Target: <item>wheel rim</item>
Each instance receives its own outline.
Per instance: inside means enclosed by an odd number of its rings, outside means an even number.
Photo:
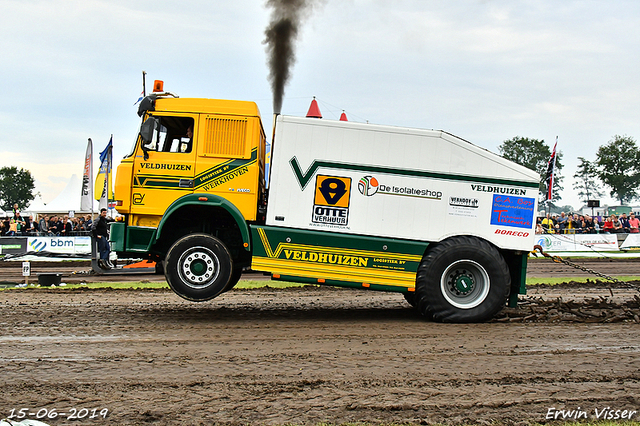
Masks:
[[[461,309],[470,309],[479,305],[484,301],[488,294],[490,289],[490,281],[489,276],[484,267],[472,260],[460,260],[449,265],[442,275],[441,280],[441,291],[446,300],[452,305]]]
[[[178,270],[180,277],[186,285],[192,288],[202,288],[207,286],[216,280],[220,272],[220,263],[218,257],[208,248],[200,246],[188,248],[178,259]]]

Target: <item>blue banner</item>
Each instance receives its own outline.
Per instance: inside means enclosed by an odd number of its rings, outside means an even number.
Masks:
[[[533,223],[535,204],[535,199],[522,197],[509,196],[494,194],[493,199],[493,203],[491,217],[491,225],[505,226],[528,229],[533,229]]]

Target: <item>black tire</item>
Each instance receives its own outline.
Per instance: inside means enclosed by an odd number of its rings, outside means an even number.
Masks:
[[[404,298],[413,308],[417,308],[417,300],[415,292],[408,292],[403,294]]]
[[[235,287],[236,283],[237,284],[241,277],[242,273],[242,268],[234,268],[229,281],[223,291],[223,293],[228,291]]]
[[[164,262],[162,261],[157,260],[155,264],[155,274],[160,275],[165,275],[165,273]]]
[[[419,311],[426,317],[441,322],[453,322],[460,323],[485,321],[492,318],[505,306],[509,293],[511,280],[507,264],[498,250],[486,241],[473,237],[458,236],[430,245],[419,266],[416,281],[416,296]]]
[[[165,276],[170,286],[175,293],[188,300],[195,301],[204,301],[212,299],[223,292],[230,280],[233,269],[233,263],[228,250],[224,244],[216,238],[206,234],[191,234],[177,240],[168,251],[165,263]]]

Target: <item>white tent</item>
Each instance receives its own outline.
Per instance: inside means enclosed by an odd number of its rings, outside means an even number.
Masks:
[[[31,202],[25,210],[25,211],[30,212],[38,212],[43,211],[46,209],[46,205],[43,201],[41,196],[38,194],[35,199],[31,201]]]
[[[54,214],[69,214],[70,211],[76,214],[85,213],[92,213],[89,211],[81,211],[81,200],[82,180],[74,173],[70,178],[66,186],[55,199],[48,203],[44,204],[41,199],[35,199],[25,211],[33,214],[37,213]],[[98,202],[94,200],[94,212],[98,212]]]

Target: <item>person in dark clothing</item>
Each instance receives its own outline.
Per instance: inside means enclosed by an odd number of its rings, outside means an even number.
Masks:
[[[584,233],[591,234],[592,234],[596,233],[595,226],[593,219],[588,215],[584,215]]]
[[[60,233],[62,228],[61,224],[58,220],[57,216],[53,216],[49,219],[48,228],[48,234],[52,236],[58,236]]]
[[[622,213],[622,214],[619,220],[622,225],[622,230],[621,232],[625,233],[629,233],[630,231],[630,227],[629,220],[627,217],[626,213]]]
[[[63,218],[61,225],[60,232],[60,236],[70,236],[73,230],[72,225],[68,218],[69,217],[65,215]]]
[[[110,269],[114,267],[109,258],[110,249],[109,244],[108,227],[108,223],[114,220],[107,218],[107,209],[103,207],[100,211],[100,216],[93,222],[92,231],[93,237],[97,240],[100,257],[98,261],[99,265],[104,269]]]

